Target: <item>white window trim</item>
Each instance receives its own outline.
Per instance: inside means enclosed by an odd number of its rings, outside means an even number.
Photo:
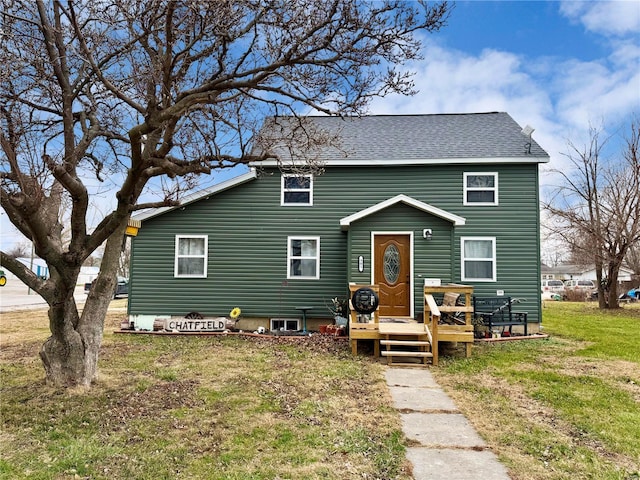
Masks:
[[[298,280],[315,280],[320,279],[320,236],[287,236],[287,279]],[[291,271],[291,260],[295,258],[304,259],[310,259],[315,257],[293,257],[290,255],[291,251],[291,242],[294,240],[316,240],[316,248],[317,254],[315,258],[316,264],[316,276],[292,276]]]
[[[463,205],[468,206],[495,206],[499,205],[498,172],[463,172]],[[494,176],[494,187],[467,187],[467,176]],[[467,191],[494,191],[494,202],[467,202]]]
[[[496,237],[461,237],[461,241],[460,245],[461,251],[461,281],[484,282],[496,282],[497,278]],[[466,259],[464,255],[464,246],[466,241],[492,241],[492,258],[471,258],[467,260],[480,260],[492,261],[492,278],[470,278],[466,276],[465,269],[465,261]]]
[[[289,329],[289,331],[296,331],[300,330],[300,319],[290,318],[271,318],[270,321],[270,330],[272,331],[276,330],[275,326],[274,325],[275,322],[284,322],[285,328],[288,323],[294,322],[295,324],[295,328],[293,329]]]
[[[208,253],[208,235],[187,235],[175,235],[174,266],[174,278],[207,278]],[[201,258],[204,257],[204,263],[203,274],[199,275],[187,275],[178,273],[178,260],[181,258]],[[185,238],[200,238],[204,239],[204,255],[179,255],[179,240]]]
[[[313,194],[314,180],[313,175],[309,174],[302,175],[290,174],[281,174],[281,206],[299,206],[297,207],[313,206]],[[309,192],[309,203],[285,203],[285,192]],[[310,179],[310,183],[309,188],[291,188],[285,189],[285,179],[291,177],[302,177]]]

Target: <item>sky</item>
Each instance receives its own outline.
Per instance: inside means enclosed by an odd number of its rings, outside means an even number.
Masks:
[[[425,36],[423,59],[409,66],[416,73],[415,81],[418,94],[412,97],[391,96],[374,100],[370,107],[370,114],[426,114],[503,111],[509,113],[521,126],[530,125],[534,128],[533,138],[550,154],[551,162],[542,169],[541,183],[553,185],[554,177],[550,170],[562,168],[569,139],[576,145],[585,144],[590,125],[604,128],[605,134],[619,138],[634,114],[640,116],[640,0],[618,1],[457,1],[447,24],[441,31]],[[0,216],[0,247],[4,249],[19,240],[3,212]],[[238,172],[226,172],[217,179],[224,180]]]
[[[529,125],[536,129],[532,137],[550,154],[551,160],[543,171],[564,167],[568,139],[577,145],[585,145],[590,125],[603,128],[605,134],[619,138],[634,113],[640,117],[640,0],[617,1],[457,1],[446,27],[426,37],[423,59],[412,66],[417,73],[415,79],[418,94],[410,98],[390,97],[375,100],[371,106],[371,114],[449,113],[506,111],[522,126]],[[553,175],[543,173],[540,180],[544,184],[554,183]]]

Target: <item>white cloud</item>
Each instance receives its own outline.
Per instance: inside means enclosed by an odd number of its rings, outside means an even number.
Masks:
[[[559,122],[571,129],[587,131],[586,125],[603,123],[615,127],[628,121],[632,114],[640,114],[640,3],[636,0],[624,1],[586,2],[566,1],[561,3],[560,12],[573,22],[582,24],[589,31],[607,38],[608,56],[591,62],[585,62],[578,59],[568,59],[557,65],[557,73],[554,77],[552,88],[557,94],[555,105]]]
[[[551,107],[545,92],[538,87],[523,66],[521,58],[516,54],[491,50],[486,50],[476,57],[454,50],[450,50],[431,44],[426,51],[425,59],[413,67],[416,73],[415,77],[416,85],[420,93],[414,97],[408,98],[391,97],[377,100],[372,104],[372,112],[377,113],[445,113],[495,111],[513,110],[514,107],[529,110],[531,104],[535,104],[537,109],[544,110]]]
[[[513,53],[486,49],[477,57],[456,50],[446,49],[436,45],[428,45],[424,60],[414,67],[416,86],[419,92],[415,97],[406,98],[397,96],[378,99],[371,104],[371,112],[375,114],[450,113],[506,111],[522,126],[529,124],[535,128],[534,138],[553,156],[559,151],[564,150],[565,136],[557,136],[561,128],[554,119],[554,105],[550,94],[543,83],[539,82],[532,73],[527,60]],[[535,69],[543,76],[553,69],[553,65],[539,66]]]
[[[607,119],[617,116],[631,106],[634,100],[637,104],[638,90],[634,91],[633,84],[639,85],[637,74],[629,76],[627,72],[616,72],[599,63],[591,62],[568,61],[559,66],[562,73],[555,78],[555,88],[558,93],[556,105],[557,118],[562,122],[573,128],[579,128],[597,119]]]
[[[579,146],[587,141],[590,126],[611,127],[603,135],[611,135],[634,114],[640,114],[640,44],[632,38],[616,38],[607,42],[609,55],[593,61],[585,61],[578,58],[541,57],[531,58],[519,52],[487,50],[475,55],[443,47],[436,42],[427,43],[423,60],[414,66],[417,95],[409,98],[395,96],[373,101],[370,112],[378,114],[440,113],[506,111],[521,125],[531,124],[536,130],[534,137],[551,156],[550,168],[562,168],[566,163],[567,140]],[[563,12],[573,18],[586,19],[611,3],[600,4],[581,2],[571,2],[563,7]],[[614,5],[612,10],[598,26],[599,32],[609,32],[615,29],[609,25],[627,6]],[[627,27],[615,31],[625,32]]]
[[[634,39],[612,42],[612,52],[608,59],[617,67],[629,69],[637,71],[640,59],[640,38]]]
[[[640,30],[640,3],[636,0],[596,2],[581,2],[575,1],[562,1],[559,12],[575,23],[582,23],[588,31],[608,36],[622,36],[630,34],[637,37]]]

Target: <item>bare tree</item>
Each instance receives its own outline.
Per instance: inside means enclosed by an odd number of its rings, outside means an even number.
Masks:
[[[638,152],[640,141],[640,123],[635,119],[630,122],[630,133],[624,148],[614,160],[607,161],[603,158],[603,150],[608,140],[601,141],[601,131],[591,127],[588,144],[581,149],[569,142],[570,152],[567,157],[574,168],[555,172],[563,181],[555,188],[551,199],[542,206],[550,213],[553,220],[546,226],[564,240],[571,249],[572,257],[584,264],[595,264],[600,308],[615,308],[619,306],[616,287],[619,271],[630,249],[640,244],[640,162]]]
[[[543,263],[550,267],[555,267],[563,263],[567,257],[566,246],[564,243],[557,241],[557,235],[546,229],[546,224],[550,222],[546,218],[541,221],[544,227],[541,232],[541,259]]]
[[[48,301],[51,335],[40,351],[47,379],[57,385],[90,385],[96,374],[105,314],[113,291],[124,234],[131,212],[148,207],[177,204],[182,192],[194,186],[198,175],[258,159],[249,155],[258,141],[266,159],[272,142],[311,146],[334,140],[312,131],[301,121],[295,138],[257,138],[255,133],[266,117],[312,110],[330,115],[357,115],[365,112],[370,98],[391,93],[412,94],[411,74],[401,69],[407,61],[419,58],[421,33],[440,30],[451,11],[447,3],[350,0],[239,0],[233,1],[175,0],[16,0],[4,4],[0,34],[0,89],[1,205],[14,225],[33,243],[37,255],[46,261],[52,276],[44,281],[2,252],[0,262]],[[80,315],[72,295],[82,263],[101,245],[105,245],[100,273]],[[92,196],[115,190],[111,209],[98,223],[90,223]],[[150,185],[168,187],[162,196],[144,200]],[[64,201],[72,205],[67,219],[60,214]],[[63,224],[70,225],[69,242],[62,241]]]
[[[30,247],[26,244],[23,243],[15,245],[6,252],[7,255],[13,258],[27,257],[29,255]]]
[[[98,266],[100,265],[101,257],[93,255],[89,255],[83,264],[83,266],[93,267],[94,266]]]
[[[633,277],[632,281],[640,282],[640,244],[637,244],[630,248],[628,254],[626,258],[626,264],[633,272]],[[640,283],[637,284],[640,286]]]
[[[131,243],[130,239],[125,239],[122,248],[119,260],[118,261],[118,272],[117,270],[118,276],[129,277],[130,268],[131,252]]]

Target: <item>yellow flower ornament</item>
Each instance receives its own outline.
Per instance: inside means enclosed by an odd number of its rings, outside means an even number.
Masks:
[[[232,309],[230,313],[230,317],[233,319],[237,319],[241,314],[241,309],[238,307],[236,307]]]

